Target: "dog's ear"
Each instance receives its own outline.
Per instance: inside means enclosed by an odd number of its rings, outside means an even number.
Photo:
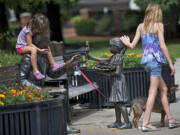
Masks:
[[[174,86],[176,91],[178,90],[179,85],[175,84]]]
[[[176,84],[173,86],[177,88],[180,86]]]
[[[175,92],[177,89],[177,87],[180,85],[176,85],[176,84],[172,86],[171,85],[170,90],[171,94]]]

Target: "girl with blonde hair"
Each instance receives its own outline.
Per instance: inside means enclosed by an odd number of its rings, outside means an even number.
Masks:
[[[165,64],[167,59],[169,66],[171,70],[171,75],[175,75],[175,70],[171,59],[167,48],[164,39],[164,27],[162,21],[162,11],[158,4],[152,3],[150,4],[149,4],[145,11],[144,22],[138,25],[135,36],[132,42],[130,42],[130,40],[128,36],[124,36],[120,37],[121,41],[128,47],[132,49],[136,46],[140,38],[141,38],[142,42],[142,46],[143,54],[141,61],[141,64],[143,64],[146,71],[150,73],[150,85],[148,99],[146,104],[146,108],[142,125],[142,131],[152,131],[159,130],[159,129],[149,123],[152,110],[157,93],[159,87],[160,92],[160,96],[162,104],[167,116],[169,124],[169,128],[174,128],[180,126],[180,122],[174,119],[170,111],[170,108],[168,103],[167,94],[167,87],[161,75],[162,68],[162,64]]]

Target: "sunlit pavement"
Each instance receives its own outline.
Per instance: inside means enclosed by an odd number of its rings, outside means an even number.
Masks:
[[[73,126],[81,130],[81,135],[135,135],[133,134],[140,135],[144,134],[149,135],[180,135],[180,127],[178,128],[172,129],[168,129],[167,124],[167,118],[166,121],[166,127],[161,128],[161,131],[152,132],[146,133],[144,133],[140,130],[133,127],[133,129],[124,130],[110,129],[109,129],[105,126],[115,121],[114,113],[114,109],[105,109],[101,110],[89,109],[76,109],[73,114],[74,114],[73,119]],[[171,107],[171,111],[173,115],[176,119],[180,120],[180,90],[176,92],[177,101],[176,103],[172,103],[170,107]],[[175,64],[176,74],[175,76],[176,84],[179,84],[180,87],[180,59],[178,59]],[[151,120],[151,122],[153,125],[160,126],[160,121],[161,115],[158,113],[152,113]],[[133,114],[133,112],[130,117],[130,120],[132,120]],[[140,125],[142,122],[143,115],[140,120]]]

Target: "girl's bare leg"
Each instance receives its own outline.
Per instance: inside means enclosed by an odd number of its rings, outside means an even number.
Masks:
[[[154,104],[157,93],[158,87],[159,87],[160,77],[152,76],[150,78],[150,82],[149,95],[147,100],[145,113],[144,115],[143,124],[141,125],[146,126],[148,126],[150,128],[155,128],[155,127],[150,125],[149,123],[151,115],[151,114]]]
[[[51,67],[55,66],[56,64],[52,55],[51,50],[49,47],[49,52],[47,53],[47,57],[50,63]]]
[[[168,103],[167,93],[168,89],[162,77],[160,77],[160,85],[159,86],[161,94],[161,100],[164,110],[166,113],[168,119],[170,123],[176,122],[176,120],[174,120],[172,115],[170,111],[169,102]]]
[[[33,69],[33,73],[35,74],[39,72],[38,68],[37,67],[37,49],[35,47],[27,46],[23,48],[22,49],[22,53],[25,54],[27,53],[31,53],[31,61]]]

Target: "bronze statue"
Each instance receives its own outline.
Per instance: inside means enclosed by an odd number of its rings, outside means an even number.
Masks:
[[[99,58],[88,55],[88,59],[98,61],[98,64],[96,65],[96,69],[100,71],[106,72],[113,75],[112,80],[112,86],[110,92],[109,102],[111,102],[114,104],[116,117],[116,121],[108,126],[108,128],[128,129],[132,128],[132,126],[129,120],[127,109],[125,105],[129,100],[129,91],[128,91],[126,82],[125,77],[123,73],[123,65],[124,55],[127,48],[127,47],[124,46],[120,39],[121,38],[112,38],[114,39],[110,40],[110,50],[114,55],[109,58]],[[124,123],[122,123],[121,118],[121,113],[124,119]]]
[[[37,80],[34,76],[30,58],[30,54],[26,54],[22,59],[19,70],[19,74],[18,76],[21,84],[27,86],[31,86],[39,88],[41,88],[44,86],[45,80],[46,79],[41,80]],[[63,75],[72,69],[74,61],[75,61],[78,56],[77,55],[73,56],[70,60],[66,62],[64,66],[59,70],[54,72],[52,70],[45,54],[42,54],[38,53],[37,56],[37,60],[38,68],[43,75],[48,76],[51,78],[57,78]],[[49,44],[51,43],[48,38],[43,37],[39,35],[35,35],[33,38],[33,44],[40,48],[48,48]],[[68,103],[67,101],[67,129],[68,133],[78,133],[81,131],[71,128],[70,123],[71,123],[70,116],[70,110],[68,110],[69,106],[69,102],[67,98]]]

